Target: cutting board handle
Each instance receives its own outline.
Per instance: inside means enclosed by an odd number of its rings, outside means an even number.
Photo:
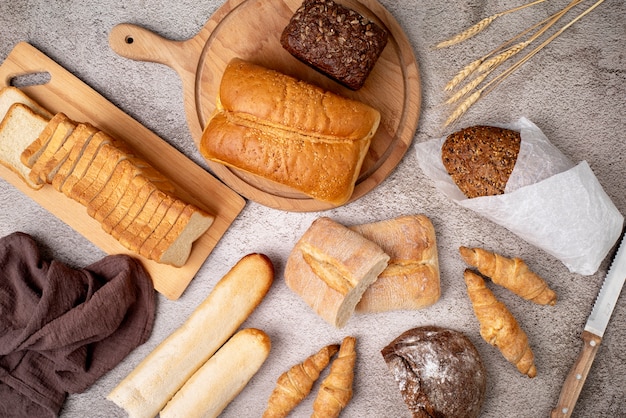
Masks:
[[[167,39],[147,29],[133,24],[124,23],[114,26],[109,35],[109,44],[112,50],[121,56],[134,60],[151,62],[163,64],[168,66],[180,73],[182,68],[180,64],[190,57],[187,54],[184,41],[175,41]]]

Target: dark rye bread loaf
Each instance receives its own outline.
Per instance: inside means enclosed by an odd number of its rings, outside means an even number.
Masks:
[[[387,31],[357,12],[329,0],[305,0],[301,6],[295,13],[281,35],[281,45],[289,52],[298,59],[349,88],[356,91],[362,87],[387,43],[388,37]]]
[[[461,191],[469,198],[503,194],[507,183],[515,165],[520,148],[521,137],[519,132],[503,128],[488,126],[472,126],[450,134],[446,139],[442,147],[442,161],[445,168]]]
[[[463,334],[457,331],[433,326],[425,326],[411,329],[403,333],[383,349],[381,353],[400,390],[402,397],[414,418],[473,418],[479,416],[486,390],[486,372],[480,356],[472,342]]]

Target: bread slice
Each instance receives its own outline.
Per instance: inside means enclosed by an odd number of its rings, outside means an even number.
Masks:
[[[120,242],[133,252],[138,253],[142,244],[160,223],[172,204],[177,199],[160,191],[152,194],[151,199],[158,195],[163,196],[155,206],[154,210],[152,210],[152,203],[149,201],[144,208],[144,211],[148,212],[144,217],[142,213],[133,222],[127,229],[127,230],[120,238]]]
[[[143,243],[139,249],[139,254],[147,258],[151,257],[152,252],[158,243],[167,235],[181,215],[186,205],[184,201],[177,199],[172,204],[159,224]]]
[[[67,117],[57,124],[47,144],[31,167],[30,177],[31,181],[43,184],[47,183],[49,173],[46,170],[47,165],[54,156],[66,141],[77,125]]]
[[[11,106],[16,103],[21,103],[32,109],[35,113],[47,119],[50,119],[54,116],[46,109],[37,102],[31,98],[18,88],[13,86],[6,86],[0,90],[0,123],[6,115]]]
[[[64,163],[70,155],[71,152],[78,143],[81,148],[86,141],[98,130],[88,123],[78,123],[69,136],[59,149],[48,159],[41,172],[46,174],[44,179],[41,179],[46,183],[53,183],[54,178]]]
[[[104,230],[117,238],[124,231],[126,227],[142,209],[150,194],[156,190],[155,186],[142,176],[135,176],[124,192],[119,202],[103,219],[101,223]]]
[[[92,165],[92,163],[102,147],[108,144],[111,144],[112,138],[100,131],[98,131],[78,154],[75,162],[68,157],[68,159],[64,165],[59,171],[58,176],[65,175],[65,180],[58,184],[59,190],[69,197],[74,186],[84,177],[86,172]],[[73,164],[74,166],[68,173],[65,169],[65,165],[70,165]],[[55,180],[53,180],[53,186],[55,186]]]
[[[158,243],[150,254],[150,258],[161,263],[172,265],[176,267],[180,267],[185,264],[190,255],[192,249],[193,243],[207,231],[213,223],[215,218],[211,215],[191,204],[187,204],[173,226],[163,239]]]
[[[163,201],[167,196],[166,194],[158,190],[157,190],[150,195],[142,209],[132,221],[132,222],[127,225],[125,230],[121,232],[117,238],[119,242],[127,248],[135,251],[132,245],[133,241],[138,239],[137,236],[141,234],[143,229],[144,229],[160,206]]]
[[[296,244],[288,258],[284,275],[287,286],[298,295],[321,317],[335,327],[342,328],[347,323],[362,295],[386,267],[390,258],[378,245],[346,227],[326,217],[322,217],[315,220]]]
[[[110,165],[115,166],[110,174],[101,171],[99,175],[104,183],[100,189],[86,205],[89,215],[93,217],[100,208],[116,190],[118,191],[125,189],[129,182],[137,175],[143,174],[142,170],[133,163],[133,159],[121,154],[116,166],[113,160]],[[96,187],[93,183],[91,187]],[[108,178],[104,177],[108,174]]]
[[[366,289],[355,310],[360,313],[375,312],[382,312],[396,310],[412,310],[421,309],[431,305],[438,301],[440,297],[440,274],[435,232],[434,228],[429,218],[423,215],[408,215],[373,223],[354,226],[350,228],[380,246],[390,257],[387,268],[381,273],[376,281]]]
[[[22,163],[21,158],[22,151],[30,144],[38,138],[41,133],[47,126],[48,120],[35,112],[29,106],[19,103],[11,105],[0,125],[0,162],[18,175],[29,186],[34,189],[40,189],[43,184],[32,182],[29,177],[30,168]]]
[[[45,128],[37,138],[22,151],[21,158],[22,163],[31,169],[41,154],[43,153],[52,137],[57,127],[61,122],[69,119],[64,113],[56,113]]]
[[[118,148],[111,144],[106,144],[101,147],[96,156],[83,176],[72,188],[68,196],[86,206],[96,195],[110,177],[118,163],[124,158],[124,155]]]

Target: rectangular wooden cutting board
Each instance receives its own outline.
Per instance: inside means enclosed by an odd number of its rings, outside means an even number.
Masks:
[[[182,198],[215,215],[215,221],[208,231],[194,243],[191,254],[186,264],[179,268],[154,262],[131,252],[103,230],[98,222],[89,216],[85,207],[55,190],[52,186],[48,185],[39,190],[32,189],[8,168],[0,165],[0,176],[70,226],[108,254],[129,254],[140,259],[150,274],[156,290],[169,299],[175,300],[179,298],[228,228],[246,204],[243,198],[148,129],[125,113],[65,69],[28,43],[18,43],[0,66],[0,88],[7,86],[17,77],[40,73],[49,73],[49,82],[21,88],[25,93],[53,113],[62,112],[72,119],[81,122],[88,122],[115,137],[125,141],[140,155],[168,177],[176,186],[176,193]]]

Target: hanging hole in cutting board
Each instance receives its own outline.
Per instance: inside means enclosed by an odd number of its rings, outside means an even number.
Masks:
[[[11,86],[20,88],[46,84],[50,82],[51,76],[49,72],[45,71],[46,72],[40,72],[24,74],[12,77],[9,83]]]
[[[128,36],[125,38],[125,42],[130,45],[131,44],[135,41],[134,40],[132,36]]]

